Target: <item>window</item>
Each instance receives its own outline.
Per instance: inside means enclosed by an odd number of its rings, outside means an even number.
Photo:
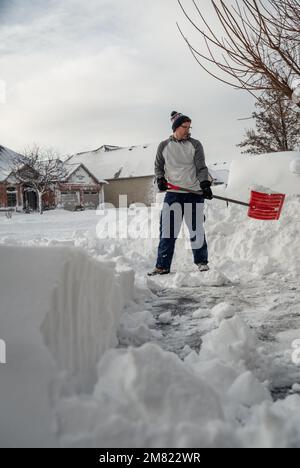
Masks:
[[[7,195],[7,206],[10,207],[16,207],[17,203],[17,193],[16,188],[12,187],[8,187],[6,191]]]

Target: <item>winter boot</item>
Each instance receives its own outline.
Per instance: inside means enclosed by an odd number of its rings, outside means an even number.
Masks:
[[[153,271],[147,274],[149,276],[162,275],[169,274],[170,272],[170,270],[159,267],[156,267]]]
[[[209,267],[207,263],[198,263],[197,265],[198,269],[200,272],[204,272],[209,270]]]

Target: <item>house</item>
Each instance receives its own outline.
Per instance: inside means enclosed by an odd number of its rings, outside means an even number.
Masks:
[[[103,187],[106,182],[102,180],[100,181],[82,164],[65,163],[64,166],[66,173],[64,180],[57,182],[55,186],[55,194],[56,206],[62,207],[69,210],[74,210],[80,208],[91,208],[96,209],[98,205],[104,202],[104,196]]]
[[[133,203],[142,203],[149,206],[155,199],[155,195],[157,191],[154,181],[154,164],[157,148],[157,143],[136,146],[124,147],[120,147],[108,145],[104,145],[93,151],[79,153],[72,156],[68,159],[67,163],[81,163],[91,171],[97,177],[108,182],[104,187],[104,195],[105,203],[110,203],[119,208],[120,201],[119,195],[127,195],[127,206]]]
[[[21,182],[14,177],[12,173],[14,165],[18,164],[23,156],[21,154],[3,146],[0,146],[0,209],[14,208],[17,211],[21,211],[27,209],[34,211],[38,209],[38,196],[35,190],[31,187]],[[48,192],[44,194],[42,199],[45,206],[55,206],[55,199],[54,190],[48,190]]]
[[[83,164],[68,164],[60,162],[64,167],[66,173],[64,180],[54,181],[42,198],[44,209],[57,207],[61,207],[70,210],[89,208],[96,208],[103,200],[104,195],[103,190],[103,185],[107,182],[98,180]],[[21,158],[21,155],[3,146],[0,146],[0,208],[4,209],[9,208],[13,208],[21,212],[24,209],[37,210],[38,206],[38,197],[36,191],[25,184],[18,181],[13,177],[12,172],[13,165]]]

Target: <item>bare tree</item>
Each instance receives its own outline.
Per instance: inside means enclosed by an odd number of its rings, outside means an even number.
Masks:
[[[300,27],[300,15],[299,0],[269,0],[270,4],[273,6],[277,13],[277,23],[278,25],[278,19],[284,18],[284,22],[280,24],[282,24],[283,33],[285,34],[285,38],[294,40],[300,43],[299,29]]]
[[[257,110],[251,115],[255,120],[256,126],[256,130],[252,129],[246,130],[246,134],[244,140],[236,146],[245,149],[241,153],[256,154],[283,151],[289,151],[296,150],[300,144],[300,114],[293,111],[291,101],[277,91],[268,91],[262,95],[260,100],[255,105]]]
[[[67,172],[62,161],[58,157],[57,153],[51,149],[44,150],[35,145],[28,149],[13,162],[11,175],[20,183],[25,186],[24,191],[34,191],[38,197],[38,209],[41,215],[43,212],[43,207],[42,198],[45,193],[52,189],[55,183],[63,180],[66,176]]]
[[[178,1],[183,13],[202,38],[204,48],[195,48],[177,25],[192,54],[202,68],[215,78],[237,89],[242,89],[248,91],[258,99],[256,92],[267,90],[276,90],[291,99],[294,91],[294,83],[300,76],[300,0],[238,0],[227,2],[220,0],[210,0],[211,5],[221,27],[221,37],[213,30],[204,14],[203,3],[199,1],[191,0],[196,12],[192,16],[183,5],[182,0]],[[295,102],[296,106],[300,107],[300,100]]]

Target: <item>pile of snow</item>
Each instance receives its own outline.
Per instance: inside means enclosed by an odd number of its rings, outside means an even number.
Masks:
[[[1,365],[0,391],[1,395],[0,405],[1,421],[1,446],[56,446],[53,404],[59,393],[64,392],[70,393],[91,391],[96,381],[98,361],[107,349],[116,346],[117,342],[116,334],[122,310],[133,299],[133,286],[134,278],[132,270],[124,268],[117,270],[114,262],[97,261],[79,249],[64,247],[29,248],[2,246],[0,250],[0,292],[1,302],[0,323],[1,339],[5,340],[7,348],[7,363]]]
[[[299,162],[300,154],[294,150],[289,152],[282,152],[248,156],[234,160],[231,164],[226,195],[230,198],[239,197],[240,200],[248,202],[250,198],[250,192],[254,185],[261,185],[277,192],[291,195],[296,194],[300,194],[299,172]]]
[[[221,302],[216,305],[211,311],[212,315],[219,324],[221,323],[223,319],[230,318],[234,315],[235,312],[231,305],[225,302]]]
[[[91,399],[86,402],[79,398],[67,399],[62,403],[58,416],[64,434],[63,445],[70,447],[141,447],[173,447],[186,446],[186,442],[190,443],[192,432],[196,438],[196,427],[198,442],[209,443],[214,437],[209,428],[215,422],[222,422],[224,417],[219,398],[206,382],[198,378],[175,354],[162,351],[157,345],[147,344],[140,348],[108,352],[98,366],[99,379]]]
[[[297,446],[300,440],[300,414],[296,406],[300,404],[300,397],[294,394],[281,402],[273,403],[266,382],[262,382],[262,375],[267,375],[268,363],[260,353],[257,340],[254,334],[242,320],[236,316],[221,322],[220,327],[204,336],[201,353],[190,352],[183,363],[175,354],[164,351],[155,344],[146,344],[139,348],[108,351],[98,365],[98,380],[90,399],[77,396],[62,398],[57,409],[58,423],[62,432],[61,445],[67,447],[262,447],[274,447]]]
[[[217,272],[219,271],[233,282],[278,273],[297,275],[300,273],[300,251],[298,239],[298,227],[300,223],[300,196],[287,196],[279,221],[261,221],[247,217],[247,208],[232,204],[228,207],[220,201],[215,200],[209,204],[207,211],[206,233],[208,241],[211,262]]]
[[[290,163],[289,170],[290,168],[290,172],[296,175],[300,176],[300,154],[299,156],[294,158]]]
[[[117,337],[118,335],[119,344],[123,346],[125,345],[140,346],[145,343],[161,338],[161,333],[157,330],[153,329],[156,323],[156,322],[151,312],[147,310],[140,310],[137,306],[137,310],[135,311],[131,303],[131,307],[129,311],[124,311],[121,317]]]

